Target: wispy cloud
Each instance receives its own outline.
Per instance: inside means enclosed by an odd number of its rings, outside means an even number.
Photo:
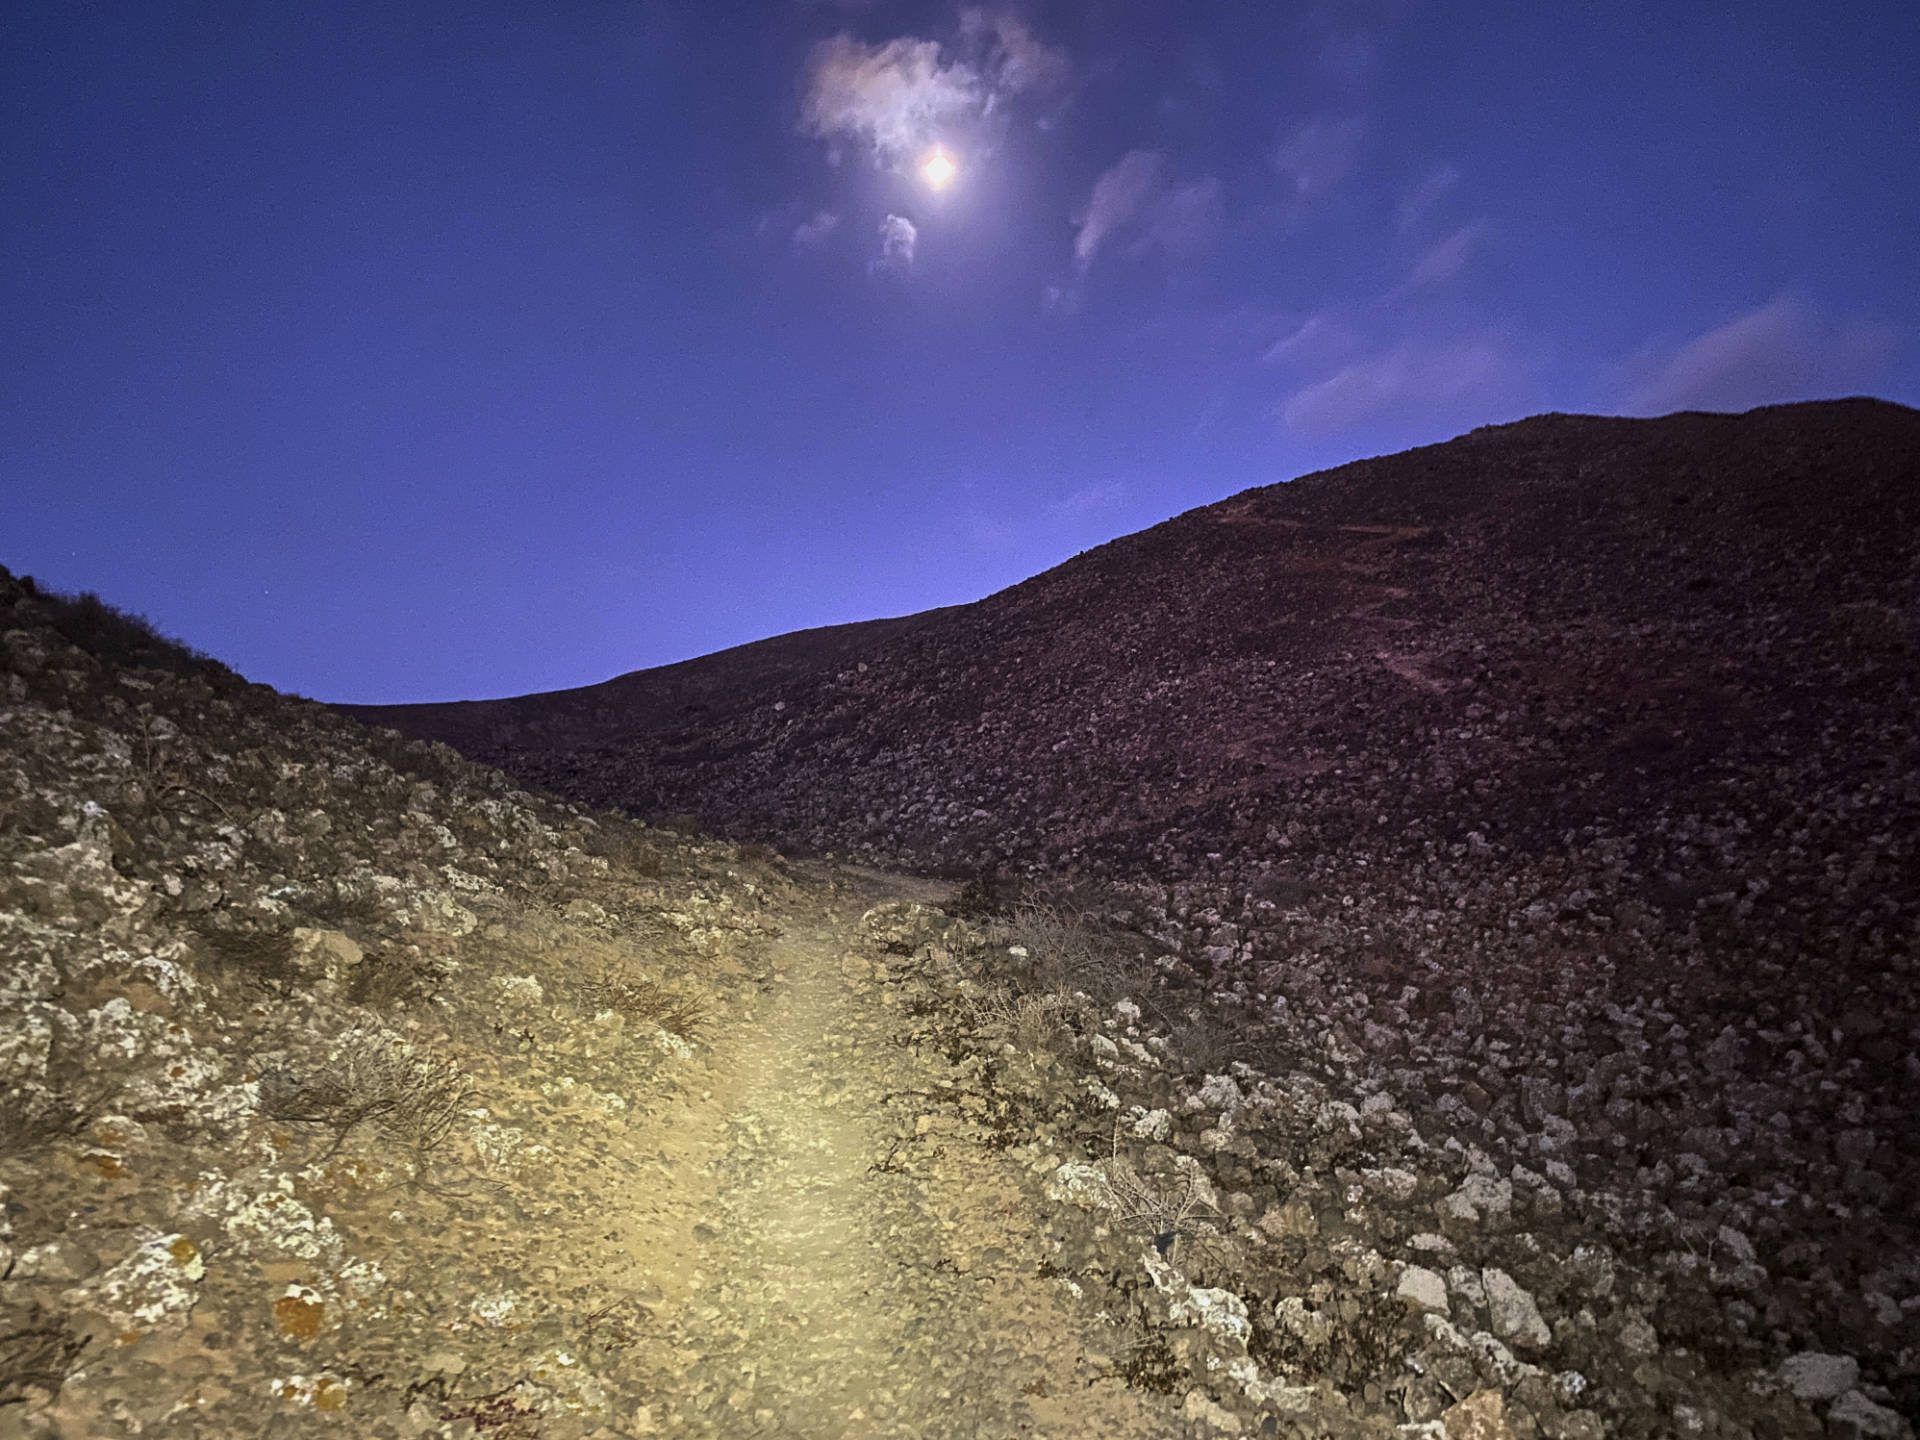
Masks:
[[[846,140],[866,146],[879,164],[898,167],[913,163],[931,146],[957,128],[971,125],[995,113],[1012,96],[1064,86],[1072,68],[1065,52],[1038,40],[1020,20],[1002,13],[973,9],[963,11],[959,41],[949,54],[934,40],[903,36],[872,46],[844,32],[815,46],[809,58],[800,130],[832,144]]]
[[[1460,170],[1449,164],[1443,164],[1433,169],[1410,191],[1400,201],[1397,213],[1398,228],[1404,233],[1417,229],[1457,185],[1461,177]]]
[[[994,95],[1055,91],[1067,86],[1073,68],[1066,50],[1042,42],[1019,18],[1004,12],[990,12],[978,7],[961,11],[961,34],[981,56],[980,63]]]
[[[1425,252],[1412,267],[1405,289],[1412,290],[1443,284],[1457,277],[1467,266],[1479,244],[1486,227],[1484,222],[1475,222],[1459,228]]]
[[[1056,515],[1071,516],[1083,515],[1107,509],[1124,501],[1127,493],[1125,485],[1119,481],[1098,481],[1085,484],[1049,505],[1048,509]]]
[[[1129,152],[1097,178],[1086,206],[1076,221],[1078,228],[1074,248],[1075,263],[1083,271],[1089,267],[1104,242],[1143,208],[1157,187],[1164,158],[1159,151],[1137,150]]]
[[[839,216],[831,211],[820,210],[794,228],[791,238],[793,243],[804,248],[819,248],[839,225]]]
[[[1315,370],[1345,361],[1358,348],[1358,341],[1348,326],[1330,313],[1323,312],[1311,316],[1300,322],[1265,350],[1261,357],[1263,363],[1284,365],[1298,369]]]
[[[1384,415],[1405,420],[1456,418],[1510,402],[1522,389],[1522,368],[1507,346],[1495,336],[1440,340],[1406,339],[1383,351],[1345,365],[1326,378],[1295,391],[1280,406],[1280,417],[1288,428],[1300,434],[1326,435]]]
[[[1868,383],[1889,360],[1897,338],[1889,328],[1868,323],[1836,324],[1798,298],[1783,296],[1702,334],[1665,354],[1650,350],[1629,368],[1641,377],[1632,386],[1624,407],[1630,412],[1661,413],[1678,409],[1739,410],[1770,403],[1830,395]]]
[[[869,264],[870,271],[903,274],[911,270],[914,262],[918,237],[917,227],[905,217],[889,214],[880,226],[881,244],[880,254]]]
[[[1315,201],[1333,190],[1349,173],[1357,159],[1366,126],[1360,116],[1337,117],[1317,116],[1296,127],[1279,143],[1272,155],[1273,169],[1293,186],[1294,197],[1301,202]]]
[[[1204,177],[1172,188],[1157,198],[1143,222],[1142,233],[1133,248],[1136,253],[1158,252],[1174,258],[1192,257],[1211,248],[1225,227],[1224,187],[1217,177]]]

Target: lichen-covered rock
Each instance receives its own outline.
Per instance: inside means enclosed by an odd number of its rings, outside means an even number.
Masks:
[[[1521,1351],[1537,1353],[1552,1344],[1552,1332],[1543,1319],[1533,1296],[1501,1269],[1489,1268],[1481,1272],[1493,1333]]]

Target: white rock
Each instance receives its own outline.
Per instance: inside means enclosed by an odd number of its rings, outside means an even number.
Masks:
[[[1503,1220],[1511,1213],[1513,1188],[1511,1180],[1475,1174],[1468,1176],[1458,1189],[1438,1202],[1437,1208],[1442,1218],[1472,1223],[1488,1220]]]
[[[1812,1352],[1802,1352],[1790,1357],[1781,1364],[1779,1372],[1781,1380],[1798,1399],[1809,1402],[1834,1399],[1851,1390],[1857,1382],[1859,1370],[1857,1361],[1851,1357]]]
[[[1088,1210],[1111,1210],[1115,1208],[1115,1198],[1107,1175],[1099,1166],[1082,1162],[1069,1161],[1061,1164],[1045,1184],[1046,1196],[1057,1203],[1069,1203]]]
[[[1173,1123],[1172,1116],[1164,1109],[1147,1110],[1137,1106],[1131,1108],[1128,1114],[1129,1127],[1134,1137],[1158,1143],[1165,1142],[1172,1133]]]
[[[1222,1433],[1236,1435],[1242,1433],[1242,1425],[1237,1417],[1217,1404],[1201,1390],[1196,1389],[1188,1393],[1183,1404],[1181,1414],[1190,1424],[1201,1425]]]
[[[1409,1265],[1403,1270],[1396,1289],[1396,1296],[1421,1311],[1447,1314],[1449,1309],[1446,1281],[1438,1273],[1420,1266]]]
[[[1489,1267],[1482,1272],[1482,1280],[1486,1290],[1491,1321],[1494,1332],[1520,1349],[1536,1351],[1546,1348],[1551,1342],[1551,1332],[1541,1315],[1533,1297],[1504,1271]]]

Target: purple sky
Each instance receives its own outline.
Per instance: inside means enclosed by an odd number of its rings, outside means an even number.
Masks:
[[[380,701],[486,696],[583,683],[782,631],[975,599],[1102,541],[1243,488],[1546,409],[1652,414],[1864,392],[1920,404],[1920,14],[1912,0],[1591,5],[1087,0],[1010,6],[688,0],[256,4],[13,0],[0,16],[0,562],[64,589],[94,588],[260,680],[325,699]],[[943,192],[918,172],[936,145],[960,166]]]

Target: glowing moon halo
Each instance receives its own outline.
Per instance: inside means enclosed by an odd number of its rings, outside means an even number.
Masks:
[[[923,178],[930,188],[937,191],[945,189],[957,175],[957,164],[945,150],[935,150],[923,160],[919,168]]]

